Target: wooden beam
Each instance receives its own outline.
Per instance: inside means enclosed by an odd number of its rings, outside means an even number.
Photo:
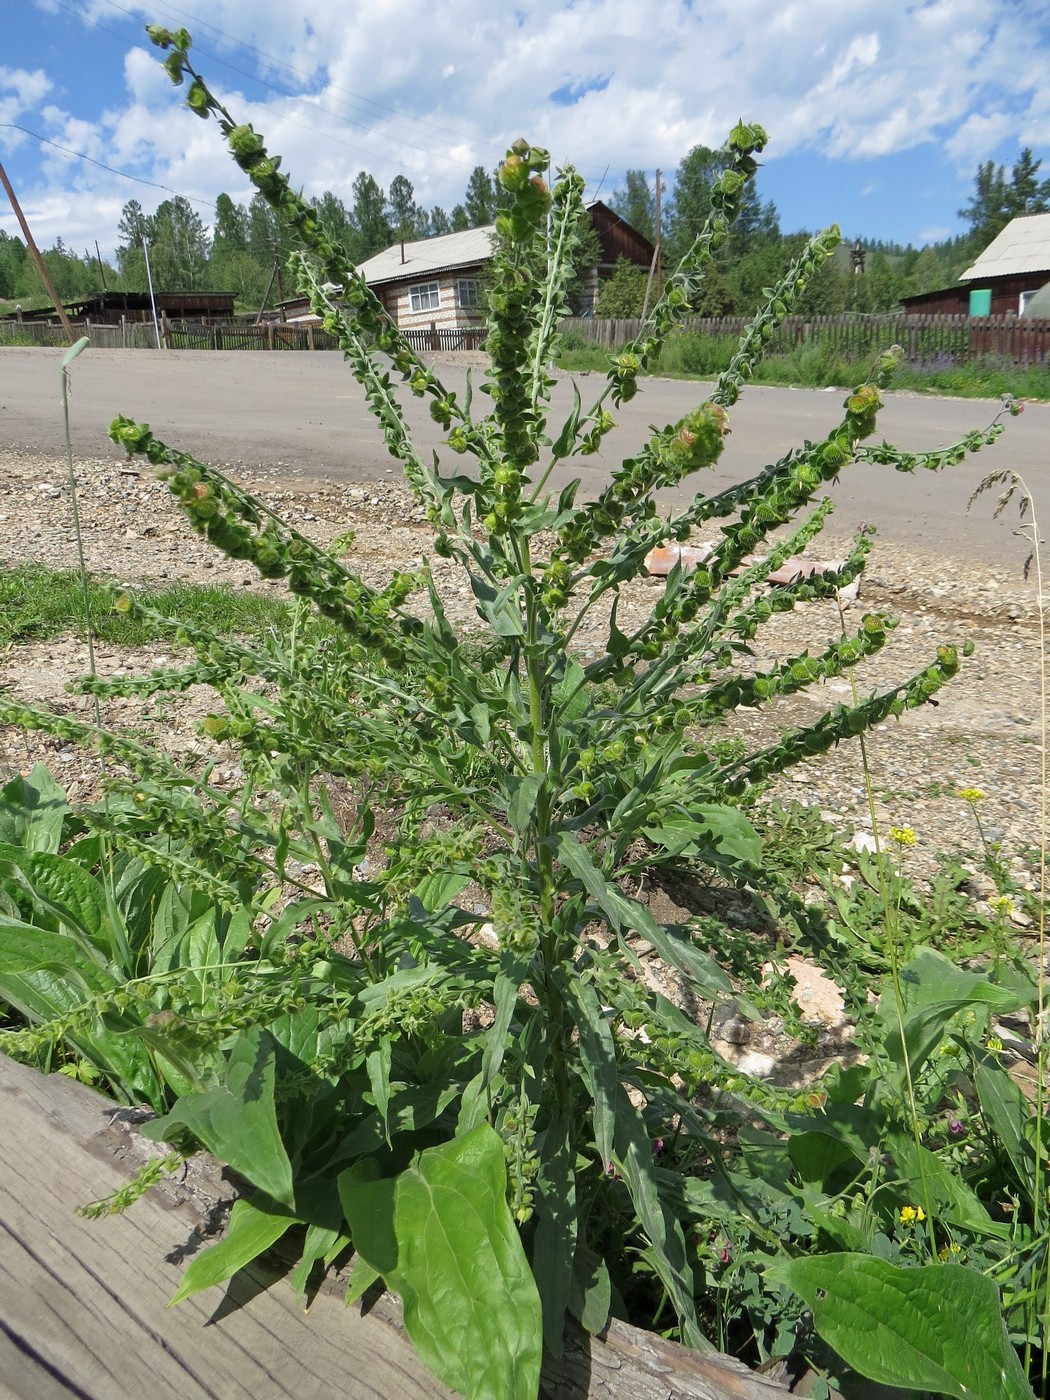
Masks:
[[[349,1309],[343,1305],[346,1277],[327,1278],[305,1312],[282,1277],[288,1266],[270,1258],[249,1266],[223,1287],[195,1295],[174,1309],[166,1308],[189,1258],[219,1237],[237,1191],[214,1160],[201,1153],[118,1217],[93,1221],[75,1215],[76,1207],[109,1194],[146,1160],[163,1150],[137,1133],[146,1113],[122,1108],[63,1075],[43,1076],[0,1055],[0,1393],[24,1400],[127,1400],[128,1395],[170,1400],[317,1400],[335,1395],[355,1400],[451,1400],[452,1394],[421,1365],[403,1332],[400,1305],[390,1294]],[[726,1357],[696,1353],[615,1322],[601,1340],[573,1331],[562,1360],[545,1364],[541,1392],[545,1400],[781,1400],[787,1391]]]

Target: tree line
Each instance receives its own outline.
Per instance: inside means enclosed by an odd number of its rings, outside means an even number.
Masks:
[[[155,287],[167,291],[233,291],[240,310],[255,310],[282,290],[283,270],[291,246],[287,233],[261,195],[239,204],[226,192],[219,194],[210,226],[183,196],[172,196],[148,214],[135,199],[123,207],[115,265],[68,249],[60,238],[43,256],[60,297],[68,301],[103,290],[146,291],[145,241]],[[920,248],[884,242],[865,242],[866,264],[863,276],[852,274],[848,248],[826,264],[807,290],[803,310],[811,314],[890,311],[907,295],[949,286],[1015,215],[1050,210],[1050,180],[1038,179],[1042,162],[1026,147],[1010,171],[990,161],[977,167],[971,201],[958,213],[969,225],[968,233]],[[361,171],[351,186],[349,203],[328,189],[315,201],[319,217],[358,264],[397,242],[430,237],[494,223],[504,196],[493,174],[480,165],[472,171],[462,200],[449,211],[417,202],[411,180],[398,174],[385,192],[371,174]],[[758,303],[763,288],[775,283],[806,240],[806,232],[783,233],[776,207],[752,186],[728,244],[721,249],[704,287],[697,314],[713,316],[747,314]],[[674,268],[710,212],[710,190],[726,162],[723,153],[699,144],[684,157],[661,207],[662,267]],[[0,298],[36,306],[47,300],[41,279],[21,240],[0,231]],[[650,241],[656,237],[656,191],[646,171],[630,170],[607,203]],[[635,317],[642,312],[647,276],[641,268],[623,262],[602,286],[596,314]],[[584,251],[597,257],[592,241]]]

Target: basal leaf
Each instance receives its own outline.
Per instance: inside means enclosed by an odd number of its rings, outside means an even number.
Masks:
[[[950,1264],[904,1268],[864,1254],[836,1254],[779,1262],[766,1268],[766,1278],[789,1285],[812,1309],[817,1333],[865,1378],[884,1384],[972,1400],[1034,1400],[1003,1322],[998,1292],[993,1281],[970,1269]]]
[[[63,824],[69,808],[65,792],[54,780],[45,766],[36,764],[28,777],[15,777],[0,790],[0,842],[31,851],[57,853],[61,846]]]
[[[228,1057],[225,1085],[181,1098],[166,1116],[143,1126],[143,1132],[154,1140],[165,1140],[173,1128],[186,1127],[211,1153],[277,1202],[293,1207],[292,1169],[278,1129],[274,1098],[275,1076],[275,1046],[269,1034],[255,1028],[239,1037]]]
[[[425,1151],[396,1181],[395,1225],[398,1251],[396,1286],[403,1299],[406,1329],[422,1359],[440,1378],[472,1400],[536,1400],[543,1344],[540,1297],[506,1200],[506,1173],[502,1138],[485,1123],[464,1136]]]
[[[174,1305],[204,1289],[225,1281],[273,1245],[296,1222],[291,1215],[273,1213],[242,1197],[234,1204],[227,1233],[223,1240],[195,1258],[185,1272],[178,1289],[168,1305]]]

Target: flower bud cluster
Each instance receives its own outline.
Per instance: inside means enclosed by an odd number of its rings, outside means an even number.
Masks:
[[[855,707],[836,705],[813,725],[784,733],[778,743],[733,765],[726,771],[727,791],[740,795],[752,784],[762,781],[807,758],[821,754],[843,740],[862,734],[890,716],[899,717],[907,710],[926,703],[957,673],[961,663],[957,649],[949,644],[938,647],[936,661],[909,681],[882,694],[872,696]]]
[[[230,557],[252,563],[265,578],[287,578],[290,592],[309,599],[323,614],[339,624],[354,639],[392,664],[406,657],[409,640],[420,631],[419,621],[399,611],[414,582],[405,575],[397,575],[383,592],[375,592],[333,558],[266,511],[265,507],[229,480],[188,455],[169,448],[153,436],[148,427],[120,417],[111,424],[110,437],[130,454],[142,454],[162,469],[170,487],[196,530]]]

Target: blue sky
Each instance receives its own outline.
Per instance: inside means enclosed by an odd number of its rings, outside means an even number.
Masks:
[[[964,231],[956,212],[970,197],[976,164],[990,158],[1009,166],[1025,144],[1050,161],[1050,0],[521,0],[512,6],[479,0],[159,0],[0,0],[0,157],[39,243],[114,251],[121,208],[134,197],[149,211],[171,191],[190,197],[207,223],[220,190],[246,200],[251,191],[226,155],[218,131],[185,111],[143,34],[147,21],[189,28],[198,65],[231,110],[263,132],[294,180],[313,195],[329,187],[349,202],[354,176],[366,169],[386,188],[397,173],[412,180],[419,203],[449,209],[461,199],[473,165],[493,166],[519,134],[550,147],[557,163],[571,160],[588,180],[588,195],[606,197],[622,183],[625,169],[663,170],[666,189],[681,158],[698,142],[717,146],[738,117],[761,121],[772,135],[757,188],[777,204],[785,232],[839,222],[844,234],[919,244]],[[19,231],[0,191],[0,229]]]

